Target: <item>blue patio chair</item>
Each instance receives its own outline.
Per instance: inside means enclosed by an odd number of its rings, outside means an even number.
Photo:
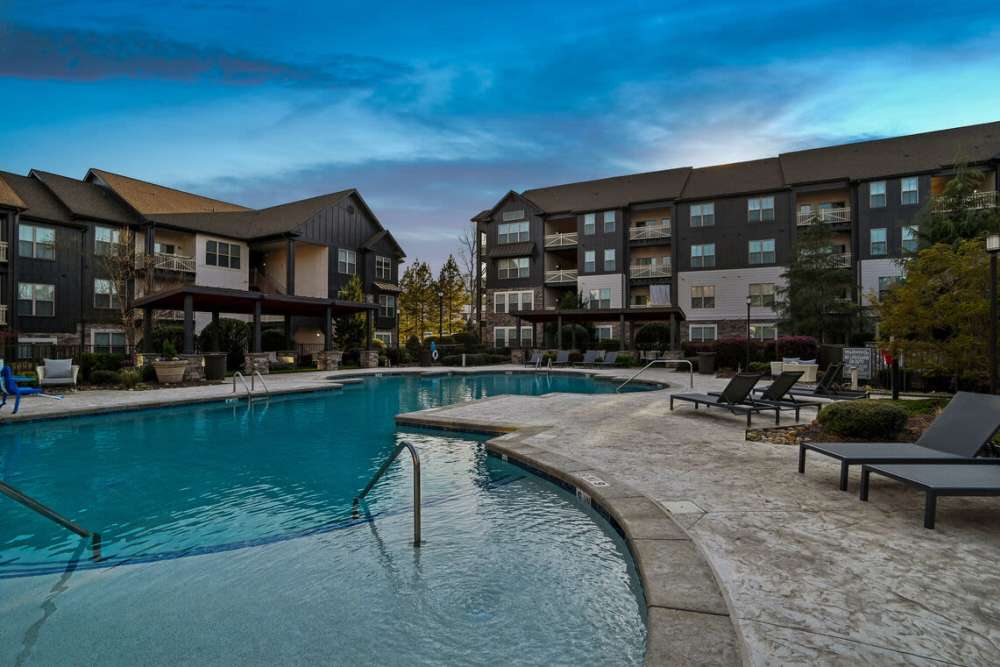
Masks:
[[[13,412],[15,415],[18,411],[21,397],[27,395],[36,395],[42,393],[42,389],[37,387],[20,387],[16,381],[11,366],[4,364],[0,372],[0,393],[2,393],[2,401],[0,401],[0,407],[6,404],[8,396],[15,396],[15,402]]]

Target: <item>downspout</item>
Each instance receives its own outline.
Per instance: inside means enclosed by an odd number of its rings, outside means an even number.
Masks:
[[[80,327],[80,332],[79,347],[81,358],[85,351],[85,334],[86,330],[85,303],[85,292],[87,288],[85,279],[87,239],[87,227],[81,229],[80,276],[79,303],[80,313],[79,317]],[[90,288],[93,289],[93,284]]]

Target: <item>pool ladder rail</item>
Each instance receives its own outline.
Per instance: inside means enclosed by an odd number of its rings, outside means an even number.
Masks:
[[[237,378],[246,390],[247,394],[248,402],[252,403],[255,397],[258,396],[255,392],[256,381],[259,380],[264,390],[264,398],[269,400],[272,395],[260,372],[255,370],[250,377],[250,384],[248,385],[244,376],[240,371],[236,371],[233,375],[233,393],[237,392]]]
[[[65,528],[81,537],[89,539],[92,553],[93,560],[97,561],[101,560],[101,537],[100,533],[87,530],[12,486],[0,480],[0,492],[17,502]]]
[[[382,477],[389,467],[404,449],[408,450],[411,456],[413,468],[413,547],[420,547],[422,542],[421,537],[421,471],[419,455],[413,445],[405,441],[398,444],[376,472],[362,491],[354,499],[352,505],[352,518],[359,518],[359,504]]]
[[[689,360],[683,359],[679,360],[669,359],[654,359],[616,388],[616,393],[619,392],[627,385],[655,364],[687,364],[689,372],[689,382],[690,388],[694,389],[693,376],[693,365]]]

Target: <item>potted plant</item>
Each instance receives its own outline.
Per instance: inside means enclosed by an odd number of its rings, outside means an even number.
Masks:
[[[179,383],[183,381],[187,365],[187,360],[177,358],[176,348],[172,342],[168,340],[163,343],[162,356],[153,362],[153,366],[159,383],[166,384],[172,384]]]

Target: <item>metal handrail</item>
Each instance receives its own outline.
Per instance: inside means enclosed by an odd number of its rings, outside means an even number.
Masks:
[[[231,393],[236,393],[236,382],[238,378],[241,383],[247,391],[248,402],[252,402],[253,396],[253,392],[251,388],[247,383],[245,378],[240,371],[236,371],[233,375],[233,392]]]
[[[418,548],[421,544],[421,485],[420,462],[417,450],[408,442],[404,441],[397,445],[365,487],[354,499],[352,505],[352,514],[355,518],[359,517],[358,506],[360,502],[371,490],[380,479],[392,463],[404,449],[408,449],[412,459],[413,469],[413,507],[414,534],[413,545]]]
[[[101,535],[96,532],[86,530],[70,520],[65,518],[46,506],[15,488],[4,482],[0,481],[0,492],[6,495],[15,501],[82,537],[91,539],[92,559],[101,560]]]
[[[686,363],[689,368],[689,380],[690,388],[694,389],[693,378],[693,365],[689,360],[683,359],[679,360],[667,359],[654,359],[616,388],[616,392],[620,392],[624,387],[656,363],[669,364],[673,363],[677,364]]]
[[[259,370],[255,370],[251,376],[251,391],[255,391],[255,378],[259,378],[261,383],[264,388],[266,396],[269,400],[271,393],[261,374]]]

